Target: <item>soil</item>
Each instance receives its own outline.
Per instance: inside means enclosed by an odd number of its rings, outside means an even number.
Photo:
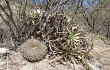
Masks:
[[[55,61],[57,60],[56,58],[52,59],[48,59],[48,55],[42,60],[41,61],[32,63],[27,61],[22,57],[20,52],[19,51],[19,50],[15,51],[10,51],[9,57],[8,60],[9,64],[8,65],[9,69],[8,70],[85,70],[85,68],[81,65],[77,65],[76,63],[76,65],[73,66],[73,64],[64,62],[62,63]],[[93,69],[94,70],[110,70],[110,59],[109,61],[110,57],[110,53],[109,55],[110,51],[110,45],[106,45],[100,37],[100,36],[95,35],[91,34],[88,35],[90,36],[87,35],[89,40],[88,41],[93,38],[94,39],[90,42],[93,42],[93,48],[91,52],[90,50],[89,56],[90,54],[91,58],[89,62],[89,64]],[[5,62],[6,64],[6,59],[5,57],[1,57],[0,60],[0,70],[7,70],[6,68]],[[74,69],[74,66],[76,66],[75,67]]]

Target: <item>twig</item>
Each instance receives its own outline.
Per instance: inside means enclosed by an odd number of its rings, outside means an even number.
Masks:
[[[110,47],[109,49],[107,49],[103,51],[99,52],[101,53],[105,53],[104,52],[110,51]]]
[[[8,61],[9,55],[9,51],[7,51],[6,63],[7,66],[6,67],[7,70],[9,70],[9,59]]]

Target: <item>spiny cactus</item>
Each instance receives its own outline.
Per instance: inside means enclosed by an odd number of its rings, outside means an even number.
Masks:
[[[41,42],[33,38],[32,39],[28,39],[22,46],[22,50],[21,48],[22,51],[21,52],[23,57],[27,60],[31,62],[33,62],[38,61],[42,59],[46,56],[47,52],[47,47]]]

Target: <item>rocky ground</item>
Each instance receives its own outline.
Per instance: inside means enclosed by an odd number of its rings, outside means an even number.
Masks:
[[[9,69],[7,70],[85,70],[83,66],[79,65],[75,65],[74,66],[70,63],[63,62],[63,64],[59,62],[56,62],[56,58],[50,60],[49,58],[48,60],[48,55],[42,60],[38,62],[31,63],[27,61],[22,57],[20,52],[18,51],[14,52],[16,51],[10,51],[9,57],[8,60],[9,64],[8,62],[8,67]],[[90,36],[90,33],[88,37],[89,39],[91,38],[95,38],[92,40],[93,44],[93,50],[89,53],[91,57],[89,64],[93,69],[94,70],[110,70],[110,59],[109,61],[110,57],[110,53],[109,55],[110,51],[110,45],[106,45],[102,40],[100,37],[101,36],[97,36],[92,34]],[[3,58],[4,57],[0,58],[0,70],[6,70],[6,61],[5,57]],[[73,67],[75,66],[75,68]]]
[[[93,61],[96,60],[99,62],[98,67],[102,69],[99,70],[110,70],[110,59],[109,61],[110,57],[110,53],[109,55],[110,51],[110,45],[105,44],[105,43],[101,38],[99,35],[95,35],[91,34],[93,35],[89,34],[89,35],[92,39],[93,36],[93,42],[92,40],[93,44],[93,49],[90,53],[90,55],[94,56],[93,57],[92,61],[97,64],[98,63]],[[110,42],[109,40],[108,42]]]

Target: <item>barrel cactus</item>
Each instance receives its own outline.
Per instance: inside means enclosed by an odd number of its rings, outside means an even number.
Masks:
[[[47,47],[41,42],[33,38],[32,39],[28,39],[27,41],[23,43],[21,51],[21,53],[24,58],[25,59],[31,62],[33,62],[41,60],[46,56],[47,52]]]

